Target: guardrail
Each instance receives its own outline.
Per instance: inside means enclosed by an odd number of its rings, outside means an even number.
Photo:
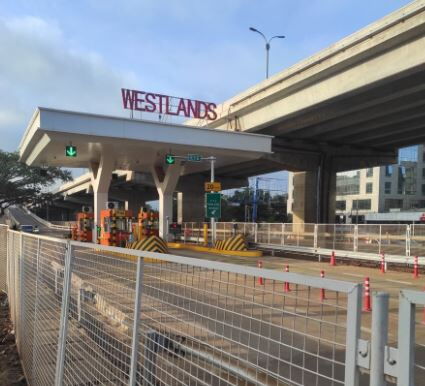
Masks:
[[[415,328],[424,328],[413,305],[425,305],[424,293],[403,290],[400,296],[399,348],[388,347],[385,336],[388,332],[388,305],[375,299],[372,316],[372,341],[360,340],[361,314],[361,285],[354,283],[191,258],[76,242],[8,230],[6,226],[0,226],[0,287],[8,293],[11,315],[16,332],[17,346],[28,382],[32,385],[94,384],[143,385],[195,384],[200,385],[273,385],[280,384],[303,385],[357,385],[361,384],[384,385],[386,376],[391,376],[404,386],[419,385],[425,373],[424,345],[415,338]],[[326,289],[326,299],[322,295],[322,289]],[[412,323],[415,315],[419,324]]]
[[[371,260],[378,260],[381,253],[385,253],[387,262],[403,264],[413,264],[415,256],[419,256],[419,265],[425,265],[425,224],[406,225],[402,224],[384,224],[380,225],[370,224],[303,224],[281,223],[265,223],[217,222],[215,228],[216,240],[220,240],[238,233],[243,234],[248,242],[264,248],[286,250],[326,255],[334,251],[341,257]],[[182,223],[182,239],[186,241],[204,242],[203,235],[203,223],[192,223]],[[211,228],[208,232],[209,241],[211,239]]]
[[[60,225],[54,224],[41,218],[32,212],[27,208],[26,207],[22,207],[28,215],[32,216],[35,220],[47,227],[52,229],[63,230],[70,230],[70,225]]]

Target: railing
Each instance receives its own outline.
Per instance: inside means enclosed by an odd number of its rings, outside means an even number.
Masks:
[[[283,249],[320,254],[328,254],[332,251],[337,251],[339,256],[363,258],[367,259],[378,260],[381,253],[385,253],[388,262],[413,264],[415,256],[419,256],[419,265],[425,265],[425,224],[406,225],[398,224],[384,224],[380,225],[370,224],[303,224],[281,223],[243,223],[217,222],[215,230],[217,240],[223,239],[237,233],[243,234],[249,242],[275,249]],[[182,230],[182,239],[187,241],[204,242],[203,235],[203,223],[183,223]],[[211,241],[211,232],[209,228],[208,237]]]
[[[398,347],[389,347],[386,341],[388,332],[388,303],[377,301],[389,296],[385,294],[374,295],[371,341],[360,339],[361,316],[361,285],[353,283],[185,257],[108,247],[16,232],[0,225],[0,288],[8,293],[11,316],[16,333],[17,346],[28,382],[32,385],[273,385],[281,384],[298,385],[385,385],[385,377],[390,376],[402,386],[420,385],[425,375],[425,329],[422,306],[425,302],[425,294],[408,290],[401,290],[400,302]],[[322,288],[326,290],[326,299],[321,296]]]
[[[188,384],[206,385],[269,384],[326,384],[355,385],[357,371],[355,346],[360,334],[360,286],[356,284],[196,259],[100,246],[26,234],[0,227],[3,239],[7,231],[8,253],[8,279],[7,288],[13,322],[16,328],[17,345],[28,381],[33,385],[71,384],[155,385]],[[327,290],[327,299],[323,302],[319,296],[321,287]],[[284,293],[284,281],[291,282],[292,292]]]

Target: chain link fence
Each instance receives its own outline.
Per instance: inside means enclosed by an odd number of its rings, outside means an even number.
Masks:
[[[16,330],[17,345],[29,385],[202,385],[279,384],[302,385],[350,385],[357,372],[354,350],[349,349],[357,341],[360,331],[360,287],[356,284],[196,259],[80,243],[8,231],[8,293],[13,322]],[[326,298],[321,297],[322,287],[326,292]]]
[[[6,279],[11,316],[16,332],[17,346],[28,383],[32,385],[226,385],[363,385],[386,377],[402,386],[420,385],[425,376],[425,292],[401,290],[400,301],[398,344],[388,348],[385,336],[388,308],[379,308],[376,299],[371,319],[381,316],[383,324],[372,323],[373,332],[371,342],[360,340],[361,314],[361,285],[340,281],[198,259],[69,241],[11,231],[0,225],[0,239],[8,245],[0,245],[0,251],[7,250],[7,257],[0,259],[0,270],[7,272]],[[270,227],[271,235],[279,231]],[[344,239],[348,231],[339,235]]]
[[[249,243],[256,244],[267,248],[295,250],[302,252],[322,254],[330,254],[333,250],[341,257],[355,257],[368,260],[379,261],[382,253],[386,256],[387,261],[393,263],[400,263],[412,265],[414,261],[414,256],[419,256],[419,265],[425,265],[425,225],[421,224],[406,225],[402,224],[304,224],[282,223],[233,223],[217,222],[215,226],[216,239],[221,240],[236,234],[242,234]],[[204,223],[183,223],[183,233],[194,237],[181,237],[187,241],[204,243],[203,232]],[[208,243],[212,238],[212,231],[208,225]]]

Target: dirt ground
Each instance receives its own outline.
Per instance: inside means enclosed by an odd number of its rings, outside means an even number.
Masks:
[[[0,293],[0,386],[19,385],[27,385],[23,372],[16,347],[14,331],[9,316],[7,296],[3,293]]]

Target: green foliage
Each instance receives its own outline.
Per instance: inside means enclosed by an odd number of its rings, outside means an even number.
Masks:
[[[222,205],[222,214],[221,221],[251,221],[253,200],[253,189],[249,188],[246,188],[242,190],[236,190],[230,195],[223,196]],[[270,195],[270,192],[263,190],[258,190],[257,222],[287,222],[287,210],[286,206],[287,200],[287,194],[282,194]]]
[[[29,166],[19,161],[19,154],[16,152],[5,152],[0,149],[0,210],[4,209],[14,204],[30,203],[34,203],[42,201],[46,199],[51,199],[52,195],[46,190],[57,181],[71,181],[72,177],[70,172],[56,167],[41,167]]]

